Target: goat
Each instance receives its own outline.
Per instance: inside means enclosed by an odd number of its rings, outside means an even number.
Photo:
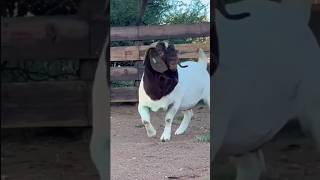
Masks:
[[[156,136],[156,131],[150,121],[150,110],[156,112],[162,109],[166,111],[165,120],[165,127],[160,139],[162,141],[169,141],[171,137],[171,128],[172,122],[176,114],[179,110],[183,112],[184,116],[179,128],[175,132],[176,135],[184,134],[190,122],[193,115],[192,109],[198,102],[202,100],[210,107],[210,78],[207,69],[207,58],[202,49],[199,49],[199,58],[198,62],[188,61],[183,63],[185,67],[177,67],[179,60],[174,45],[163,42],[154,42],[147,51],[145,56],[144,63],[145,68],[144,71],[139,88],[139,98],[138,111],[141,117],[142,122],[146,129],[148,137],[152,137]]]
[[[228,7],[229,12],[246,9],[252,16],[238,21],[230,21],[218,12],[216,17],[217,31],[219,39],[220,65],[211,81],[214,85],[212,98],[213,113],[211,117],[213,121],[213,140],[214,148],[211,156],[214,161],[217,153],[233,156],[237,171],[237,180],[258,180],[265,169],[264,157],[261,149],[265,143],[269,142],[284,126],[291,119],[297,116],[304,130],[311,132],[316,142],[320,146],[320,76],[318,68],[320,67],[320,48],[308,24],[311,6],[311,2],[307,0],[284,0],[280,3],[261,0],[249,0],[233,4]]]

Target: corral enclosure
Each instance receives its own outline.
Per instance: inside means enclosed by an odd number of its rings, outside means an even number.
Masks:
[[[2,64],[6,61],[12,62],[31,59],[36,60],[48,59],[51,60],[61,59],[65,60],[72,59],[79,59],[79,80],[65,81],[16,82],[2,83],[2,101],[1,122],[2,128],[27,127],[78,127],[91,125],[91,88],[97,61],[106,32],[106,25],[108,22],[102,12],[105,2],[97,1],[83,1],[79,11],[77,15],[59,16],[45,16],[2,18],[1,24],[2,32],[1,48]],[[111,41],[165,39],[191,37],[198,37],[209,36],[210,32],[210,27],[208,23],[190,25],[190,24],[175,25],[127,27],[115,27],[110,29]],[[109,61],[114,62],[134,61],[135,66],[125,67],[111,67],[110,72],[110,81],[139,81],[141,77],[143,68],[140,63],[148,46],[130,46],[128,47],[111,47]],[[111,88],[111,102],[137,102],[137,86],[131,87]],[[180,59],[196,59],[198,55],[197,51],[199,47],[203,48],[208,54],[209,50],[209,44],[182,44],[177,45]]]
[[[103,12],[104,2],[97,0],[93,1],[83,1],[82,7],[77,15],[59,16],[26,17],[8,18],[2,18],[1,25],[1,62],[10,61],[34,59],[65,59],[63,58],[79,59],[80,71],[79,69],[80,80],[74,81],[52,81],[13,83],[2,83],[2,90],[1,94],[2,98],[1,124],[2,128],[21,127],[34,127],[87,126],[91,126],[91,86],[96,66],[97,59],[101,51],[102,44],[105,36],[107,22]],[[123,27],[117,27],[111,28],[111,41],[165,39],[187,37],[209,36],[210,28],[209,23],[186,25]],[[135,66],[125,67],[111,67],[110,72],[110,80],[115,81],[139,81],[142,74],[142,70],[141,61],[148,46],[128,46],[126,47],[111,47],[110,51],[111,57],[109,61],[117,62],[124,61],[134,61]],[[111,102],[137,102],[137,83],[132,87],[119,87],[111,89]],[[176,46],[179,51],[179,57],[183,59],[197,59],[197,48],[202,47],[209,56],[209,44],[181,44]],[[320,25],[315,19],[320,16],[320,7],[319,2],[315,2],[310,24],[319,41],[320,38]]]

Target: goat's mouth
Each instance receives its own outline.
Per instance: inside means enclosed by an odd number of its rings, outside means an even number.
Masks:
[[[169,68],[170,70],[175,72],[176,70],[177,72],[177,64],[173,64],[171,65],[170,63]]]

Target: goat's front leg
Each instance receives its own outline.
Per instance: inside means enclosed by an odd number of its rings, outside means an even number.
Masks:
[[[156,131],[152,125],[150,121],[150,111],[148,107],[144,106],[143,106],[139,104],[138,109],[138,111],[141,117],[142,122],[144,125],[146,129],[148,137],[155,137],[156,135]]]
[[[166,113],[165,118],[165,127],[161,137],[160,140],[164,142],[165,141],[169,141],[171,137],[171,128],[173,120],[178,110],[178,104],[174,103],[176,104],[174,104],[170,107],[169,108]]]

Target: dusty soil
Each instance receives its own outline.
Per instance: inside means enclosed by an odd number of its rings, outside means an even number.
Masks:
[[[171,141],[167,142],[161,142],[160,139],[164,126],[164,113],[152,113],[151,118],[151,122],[157,131],[157,136],[154,138],[147,137],[146,130],[141,124],[141,120],[137,110],[137,106],[113,106],[111,110],[111,174],[112,180],[146,180],[177,179],[204,179],[205,176],[209,176],[210,166],[209,160],[210,148],[210,143],[199,142],[196,137],[208,133],[210,128],[209,119],[209,109],[197,106],[194,110],[194,116],[185,134],[177,136],[173,134],[178,127],[177,121],[174,121],[172,131]]]
[[[88,143],[88,139],[83,137],[89,129],[75,128],[40,128],[38,129],[20,129],[2,130],[1,135],[1,180],[98,180],[98,175],[89,155]]]
[[[320,154],[317,150],[314,143],[311,138],[307,137],[302,133],[298,127],[286,127],[274,140],[266,145],[263,149],[265,155],[265,159],[267,168],[267,172],[263,176],[262,180],[316,180],[320,179]],[[218,162],[215,169],[215,180],[234,180],[235,172],[233,166],[231,165],[226,157],[221,157]]]
[[[209,144],[198,142],[195,137],[208,132],[209,120],[207,109],[196,109],[194,117],[186,134],[178,136],[173,135],[170,142],[162,143],[159,139],[163,129],[163,114],[152,114],[152,122],[157,130],[157,138],[148,138],[144,128],[140,126],[140,120],[135,105],[125,106],[112,106],[111,131],[111,173],[112,180],[136,179],[140,180],[182,179],[201,179],[209,174]],[[89,128],[51,128],[47,129],[42,128],[38,129],[23,129],[1,130],[1,180],[98,180],[98,176],[89,156],[88,139]],[[320,156],[311,140],[301,134],[298,129],[294,128],[283,132],[273,141],[264,148],[268,171],[264,176],[263,180],[318,180],[320,176]],[[234,170],[224,156],[216,166],[215,179],[222,180],[233,180]],[[172,133],[179,126],[174,123]]]

